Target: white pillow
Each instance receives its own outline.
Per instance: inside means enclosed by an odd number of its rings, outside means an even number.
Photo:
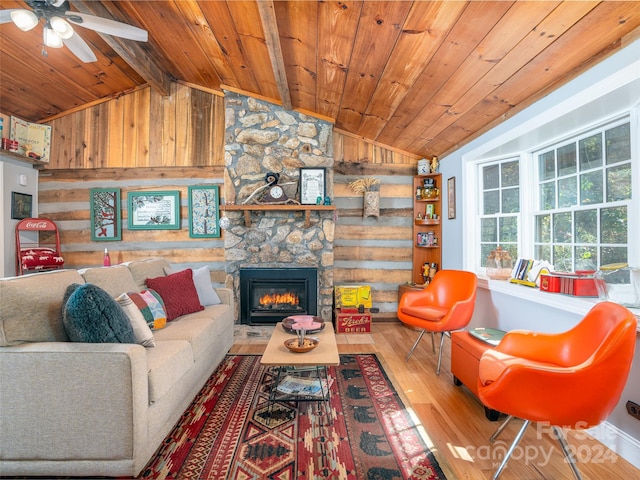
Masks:
[[[197,269],[192,269],[193,275],[193,280],[198,296],[201,305],[206,306],[220,304],[222,303],[212,286],[209,268],[208,266],[204,266]],[[177,273],[172,269],[166,266],[163,271],[168,275],[175,273]]]
[[[116,302],[120,305],[129,319],[137,342],[145,347],[152,347],[157,346],[152,332],[140,310],[126,293],[124,293],[115,298]]]

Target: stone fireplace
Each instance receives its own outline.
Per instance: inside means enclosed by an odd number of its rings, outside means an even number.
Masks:
[[[333,244],[335,224],[334,211],[320,210],[298,211],[295,204],[280,205],[272,210],[262,205],[259,209],[251,209],[252,200],[243,203],[264,185],[267,173],[277,173],[287,198],[299,200],[298,183],[300,167],[324,167],[326,171],[326,194],[333,200],[333,126],[330,122],[293,111],[288,111],[277,105],[233,92],[225,91],[225,177],[221,213],[231,221],[225,232],[225,268],[227,276],[226,284],[234,290],[237,306],[243,304],[240,271],[247,268],[266,269],[314,269],[317,273],[316,314],[331,322],[333,297]],[[242,312],[238,312],[238,317],[242,319]]]

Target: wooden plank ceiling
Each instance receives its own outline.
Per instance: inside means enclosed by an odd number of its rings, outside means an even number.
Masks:
[[[149,31],[149,43],[138,43],[100,35],[88,29],[75,28],[96,54],[98,62],[82,64],[66,49],[49,49],[46,57],[42,55],[42,24],[29,32],[21,32],[11,23],[0,25],[0,112],[36,122],[99,100],[119,95],[146,83],[166,95],[170,81],[180,81],[214,91],[235,90],[335,120],[336,129],[424,157],[443,156],[580,73],[637,37],[640,27],[640,2],[524,1],[467,2],[401,1],[219,1],[215,0],[95,1],[72,0],[70,8],[136,25]],[[1,8],[26,8],[22,0],[1,0]]]

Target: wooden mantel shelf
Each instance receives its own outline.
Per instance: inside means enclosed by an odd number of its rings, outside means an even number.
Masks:
[[[271,205],[264,204],[260,205],[254,204],[248,205],[228,205],[221,207],[225,210],[230,211],[243,211],[244,213],[245,224],[247,227],[251,226],[251,220],[250,215],[252,211],[305,211],[305,228],[307,228],[311,225],[310,218],[311,211],[335,211],[336,209],[335,205],[307,205],[289,204],[281,205],[277,204]]]

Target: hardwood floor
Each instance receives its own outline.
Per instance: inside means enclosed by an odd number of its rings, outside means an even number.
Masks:
[[[450,368],[450,338],[446,338],[441,376],[435,374],[437,356],[432,353],[430,340],[425,336],[408,362],[403,359],[417,337],[416,332],[396,323],[373,323],[372,334],[376,344],[338,344],[340,353],[376,353],[399,393],[403,395],[432,442],[432,450],[449,480],[482,480],[491,478],[499,462],[521,425],[521,421],[515,419],[492,445],[487,440],[501,423],[487,421],[482,404],[464,387],[454,386]],[[529,427],[514,455],[501,476],[500,480],[557,480],[574,478],[557,444],[546,429],[534,427]],[[580,456],[578,467],[584,480],[619,479],[640,479],[640,471],[585,433],[566,431],[569,444]],[[236,343],[230,353],[259,354],[264,350],[265,342],[259,343]]]

